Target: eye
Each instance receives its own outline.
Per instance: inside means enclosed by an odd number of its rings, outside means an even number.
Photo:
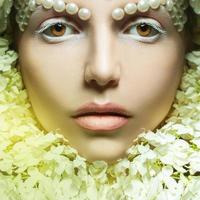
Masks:
[[[63,36],[66,30],[66,25],[65,27],[62,23],[58,23],[54,25],[49,28],[42,33],[48,34],[46,33],[50,32],[51,35],[56,37]]]
[[[151,26],[145,23],[141,23],[141,24],[136,25],[136,30],[139,35],[143,37],[147,37],[158,34],[159,32]]]
[[[128,26],[123,32],[123,34],[128,35],[134,39],[139,41],[144,42],[152,43],[154,42],[161,37],[161,36],[166,34],[166,31],[162,27],[160,24],[160,23],[153,19],[147,18],[143,18],[137,20],[133,23],[129,25]]]
[[[43,33],[44,34],[48,35],[52,37],[60,37],[65,35],[66,34],[77,34],[78,32],[75,28],[69,25],[66,25],[59,22],[59,23],[54,24],[44,30]]]
[[[80,30],[65,19],[63,18],[60,19],[54,18],[53,19],[47,20],[41,24],[41,25],[38,30],[34,31],[37,32],[35,33],[41,35],[43,39],[50,43],[52,43],[61,42],[66,40],[75,35],[80,34]]]

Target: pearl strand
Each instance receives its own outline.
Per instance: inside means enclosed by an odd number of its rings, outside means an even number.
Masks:
[[[158,9],[162,6],[165,6],[167,10],[171,16],[173,23],[177,28],[179,32],[183,30],[184,26],[187,21],[187,16],[185,12],[188,6],[188,0],[139,0],[139,3],[128,3],[122,8],[117,8],[113,10],[112,15],[113,20],[122,20],[125,15],[132,15],[139,11],[140,12],[146,12],[151,9]],[[27,0],[25,1],[17,0],[14,2],[16,10],[18,10],[16,17],[17,22],[19,25],[21,31],[24,31],[32,12],[36,9],[36,7],[40,5],[47,9],[53,9],[57,12],[61,12],[66,11],[70,15],[77,15],[82,20],[89,20],[91,17],[91,11],[86,8],[79,8],[77,4],[72,2],[70,3],[66,0]]]
[[[118,21],[123,19],[126,14],[128,15],[132,15],[136,13],[137,12],[141,12],[143,13],[149,11],[150,9],[154,9],[155,10],[162,6],[165,6],[167,10],[171,15],[173,19],[174,23],[174,25],[178,27],[178,32],[182,31],[187,20],[186,21],[186,16],[184,12],[187,7],[185,0],[141,0],[137,3],[128,3],[122,8],[115,8],[112,13],[112,17],[113,19]],[[176,11],[178,10],[179,12]]]
[[[66,3],[65,0],[30,0],[29,3],[29,8],[32,12],[33,11],[35,10],[37,6],[41,5],[42,6],[46,9],[52,9],[52,8],[57,12],[61,12],[66,11],[68,14],[73,15],[78,14],[78,15],[80,19],[85,21],[90,19],[91,15],[91,11],[87,8],[79,8],[77,4],[73,3]]]

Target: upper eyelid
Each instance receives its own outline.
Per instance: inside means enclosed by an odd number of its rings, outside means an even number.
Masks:
[[[151,19],[149,18],[143,17],[132,21],[131,23],[130,21],[121,29],[124,29],[130,26],[135,25],[142,23],[153,24],[155,24],[162,28],[164,27],[156,20],[152,18]]]
[[[41,23],[40,24],[38,28],[37,28],[35,32],[38,33],[40,33],[50,27],[58,23],[64,23],[62,24],[73,26],[71,27],[78,29],[76,30],[81,31],[80,28],[78,28],[75,24],[71,22],[72,21],[67,19],[64,17],[53,17],[55,18],[51,18],[47,19]]]
[[[140,18],[134,21],[137,21],[132,23],[135,24],[136,24],[144,22],[147,23],[152,24],[156,24],[160,26],[161,28],[162,26],[157,20],[150,18]]]
[[[132,22],[128,23],[128,25],[125,25],[125,28],[124,26],[121,32],[125,32],[124,31],[132,26],[137,25],[142,23],[146,23],[146,24],[151,26],[155,29],[164,34],[166,34],[167,31],[166,30],[162,25],[161,23],[156,20],[152,18],[141,17],[143,18],[135,20]]]

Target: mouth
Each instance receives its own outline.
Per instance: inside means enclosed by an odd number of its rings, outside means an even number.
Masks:
[[[130,113],[125,109],[123,107],[116,104],[110,103],[102,105],[99,105],[94,103],[90,103],[85,105],[78,109],[75,113],[76,114],[72,116],[77,124],[81,127],[88,130],[104,132],[107,131],[113,131],[122,127],[126,125],[131,117],[132,117]]]

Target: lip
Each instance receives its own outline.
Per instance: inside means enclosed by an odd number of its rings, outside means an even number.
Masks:
[[[72,118],[74,118],[76,123],[80,126],[86,129],[96,131],[112,131],[122,127],[123,126],[127,124],[129,120],[132,116],[130,112],[129,112],[124,108],[120,105],[112,103],[109,103],[101,105],[94,103],[87,103],[76,110],[74,115],[72,115]]]

